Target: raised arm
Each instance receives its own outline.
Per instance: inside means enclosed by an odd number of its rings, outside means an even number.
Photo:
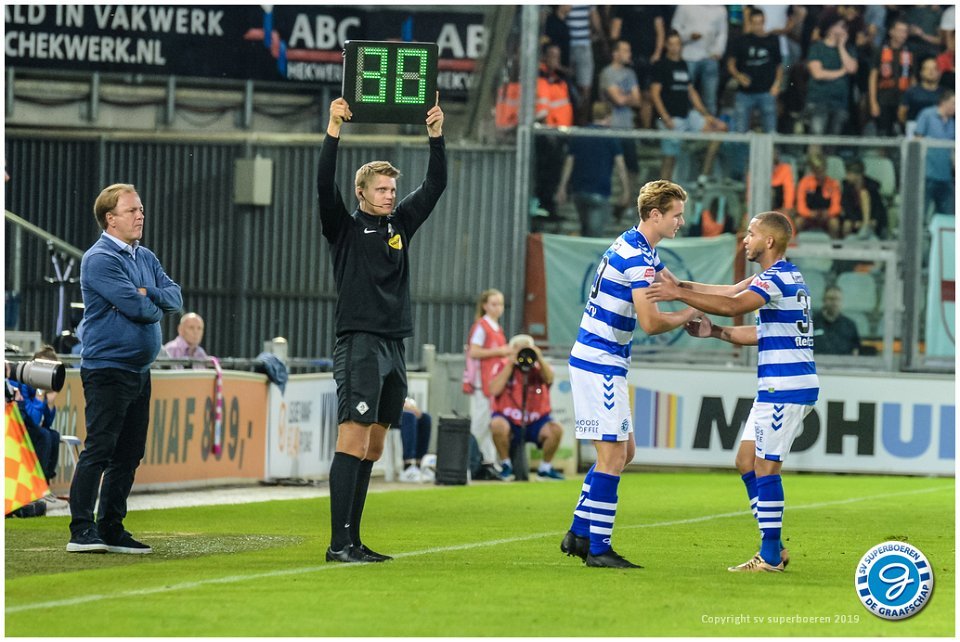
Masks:
[[[445,190],[447,182],[447,166],[445,154],[445,144],[442,132],[444,114],[438,103],[428,111],[426,121],[430,147],[430,153],[426,177],[423,183],[400,202],[396,210],[396,215],[402,217],[406,223],[409,237],[415,232],[431,213]]]
[[[337,238],[349,214],[336,182],[336,165],[340,131],[344,122],[353,118],[349,106],[343,98],[337,98],[331,103],[327,132],[321,147],[317,178],[317,190],[322,232],[332,243]]]

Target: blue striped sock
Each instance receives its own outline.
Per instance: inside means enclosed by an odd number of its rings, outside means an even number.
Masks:
[[[582,487],[580,496],[574,511],[573,521],[570,529],[577,537],[589,537],[590,517],[589,510],[583,507],[584,501],[588,498],[595,469],[596,464],[593,464],[590,468],[585,476]]]
[[[781,475],[770,475],[757,479],[758,503],[758,520],[762,534],[760,554],[766,562],[774,566],[780,563],[780,542],[784,505],[784,496]]]
[[[590,510],[590,555],[600,555],[611,549],[612,535],[618,498],[617,491],[620,477],[594,471],[593,477],[589,494],[583,505]]]

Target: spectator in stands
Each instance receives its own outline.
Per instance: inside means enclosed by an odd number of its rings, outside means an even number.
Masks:
[[[619,208],[626,207],[631,197],[629,182],[620,140],[615,138],[599,137],[574,137],[570,139],[568,149],[555,199],[558,204],[566,203],[568,195],[568,187],[580,219],[582,237],[595,237],[603,235],[605,226],[611,219],[611,209],[610,198],[612,194],[611,175],[615,171],[621,184]],[[596,102],[593,108],[593,122],[589,128],[598,129],[609,129],[611,121],[611,109],[608,103]]]
[[[418,483],[423,482],[432,484],[435,480],[435,473],[431,468],[423,463],[429,447],[432,420],[430,414],[420,410],[414,399],[408,397],[405,401],[401,418],[400,426],[404,465],[404,469],[399,477],[399,481],[404,482]]]
[[[809,173],[802,177],[797,186],[797,230],[802,231],[816,229],[824,230],[833,238],[840,238],[841,190],[836,180],[826,175],[824,158],[819,155],[811,155],[808,161]]]
[[[55,401],[58,395],[58,391],[37,389],[25,383],[7,380],[8,385],[12,385],[18,393],[17,401],[23,421],[48,484],[56,475],[59,455],[60,433],[53,428],[56,412]],[[33,359],[40,359],[58,361],[57,355],[52,346],[44,345],[33,355]]]
[[[728,31],[728,17],[726,7],[722,5],[678,5],[673,17],[672,27],[680,36],[682,44],[682,59],[688,64],[691,82],[696,88],[709,114],[713,116],[717,115],[717,107],[719,83],[719,62],[726,50]]]
[[[823,39],[811,44],[807,62],[810,78],[808,83],[805,110],[809,133],[816,135],[840,135],[850,116],[849,107],[850,77],[857,73],[858,65],[854,48],[848,41],[848,31],[844,18],[838,13],[832,11],[827,13],[821,23]]]
[[[772,197],[771,209],[778,211],[786,215],[793,221],[796,216],[796,182],[792,165],[781,160],[779,149],[774,148],[774,165],[771,179]]]
[[[941,44],[946,51],[954,52],[955,48],[955,5],[949,5],[943,11],[939,27],[941,40]]]
[[[937,57],[938,68],[942,75],[942,82],[944,87],[953,88],[955,84],[955,8],[952,4],[944,10],[941,20],[940,27],[941,41],[944,50]]]
[[[904,14],[904,18],[909,24],[909,36],[908,45],[918,58],[935,57],[939,54],[941,13],[940,5],[907,5]]]
[[[926,165],[926,183],[925,187],[926,209],[933,203],[935,213],[951,215],[955,215],[954,155],[952,149],[931,148],[927,150]],[[917,121],[916,136],[940,140],[955,141],[955,96],[953,90],[947,89],[942,93],[937,106],[925,108],[920,114]]]
[[[843,237],[856,235],[863,239],[886,236],[887,214],[879,190],[879,183],[873,179],[864,175],[864,166],[862,162],[855,160],[846,162],[846,173],[842,188],[841,204],[842,208],[841,224]]]
[[[886,36],[888,21],[887,22],[888,11],[886,6],[881,4],[869,4],[864,7],[863,19],[866,26],[866,30],[871,40],[871,45],[874,51],[878,51],[882,46]]]
[[[576,82],[577,94],[575,100],[576,119],[577,124],[585,124],[589,118],[588,113],[592,98],[594,74],[593,37],[603,32],[596,7],[592,5],[569,5],[565,18],[569,33],[570,53],[570,68],[571,78]]]
[[[874,122],[877,134],[881,136],[891,136],[900,135],[897,113],[904,94],[910,88],[914,61],[912,52],[907,48],[908,26],[904,20],[897,18],[890,27],[888,41],[877,53],[869,73],[869,113]]]
[[[920,63],[918,72],[919,82],[911,87],[903,94],[898,111],[898,119],[903,126],[904,132],[908,138],[912,137],[916,126],[916,121],[921,111],[928,107],[937,105],[942,92],[941,77],[937,62],[934,58],[927,58]]]
[[[792,35],[801,20],[801,14],[794,5],[754,5],[748,12],[746,18],[748,23],[753,10],[759,10],[763,12],[765,20],[765,27],[768,34],[776,36],[780,45],[781,65],[785,77],[790,68],[800,60],[801,56],[800,45],[798,41],[793,39]]]
[[[640,125],[647,130],[653,127],[653,107],[650,97],[650,88],[652,67],[663,55],[666,33],[664,7],[651,5],[614,5],[610,31],[610,40],[615,43],[620,39],[630,44],[633,66],[641,93],[641,101],[639,109]],[[628,170],[632,172],[630,159],[626,158]]]
[[[736,217],[730,214],[730,206],[718,197],[712,197],[708,207],[699,212],[699,216],[691,216],[691,223],[686,234],[691,237],[701,237],[705,238],[712,237],[725,233],[732,234],[737,232],[738,224]]]
[[[680,132],[715,132],[726,131],[726,125],[709,112],[691,81],[688,66],[681,58],[682,41],[678,32],[671,30],[666,39],[666,56],[654,65],[651,95],[658,117],[657,123],[658,129]],[[678,140],[663,140],[660,145],[664,156],[661,166],[660,178],[670,180],[681,147]],[[710,143],[704,162],[702,176],[710,175],[719,143]]]
[[[208,355],[200,345],[204,334],[204,321],[196,312],[188,312],[181,317],[178,327],[178,336],[162,346],[168,357],[180,359],[187,358],[195,360],[193,368],[203,368]]]
[[[600,74],[599,85],[603,100],[611,107],[612,113],[609,126],[615,129],[633,130],[635,126],[636,111],[642,104],[640,86],[632,64],[632,53],[631,44],[623,39],[613,43],[611,64],[604,68]],[[639,170],[635,139],[626,138],[621,141],[624,161],[627,171],[635,177]],[[597,122],[595,107],[590,120]]]
[[[738,84],[735,102],[734,131],[742,133],[749,131],[751,117],[754,110],[759,111],[761,130],[766,133],[776,132],[777,118],[777,101],[782,79],[780,44],[777,36],[765,32],[765,14],[758,8],[754,8],[749,15],[749,30],[732,43],[730,56],[727,60],[728,71]]]
[[[823,297],[822,309],[814,313],[813,321],[814,337],[814,354],[858,355],[860,350],[860,337],[855,323],[848,317],[841,313],[843,298],[843,291],[838,287],[834,285],[826,287]]]
[[[542,27],[541,48],[551,43],[559,47],[560,57],[560,62],[558,66],[566,77],[570,77],[570,41],[569,28],[566,21],[566,17],[570,10],[570,5],[555,5],[541,12]]]
[[[495,365],[490,390],[493,395],[491,431],[501,460],[501,478],[508,481],[514,478],[513,463],[510,456],[511,440],[518,436],[526,443],[533,443],[544,452],[538,471],[538,478],[548,480],[563,480],[564,476],[551,465],[562,436],[562,427],[552,419],[549,389],[555,379],[553,370],[529,335],[516,335],[510,339],[511,354]],[[534,355],[531,363],[520,352],[523,348],[530,348]]]
[[[547,44],[543,48],[537,86],[536,118],[538,122],[551,127],[570,126],[574,125],[574,113],[569,84],[560,67],[560,48],[554,44]],[[559,220],[554,199],[564,157],[564,142],[560,137],[544,136],[535,136],[536,172],[536,195],[542,208],[548,212],[550,220]]]

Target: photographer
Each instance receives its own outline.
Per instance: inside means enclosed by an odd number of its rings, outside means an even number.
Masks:
[[[36,388],[28,383],[13,380],[8,377],[8,385],[12,386],[16,392],[16,399],[24,424],[42,468],[45,478],[49,482],[56,474],[59,452],[60,434],[52,427],[57,412],[54,403],[58,393],[56,390],[45,390]],[[52,346],[45,345],[33,355],[34,359],[57,361],[57,356]]]
[[[537,478],[543,480],[563,480],[564,476],[553,468],[551,463],[562,436],[562,427],[550,417],[551,410],[549,388],[555,378],[553,370],[529,335],[516,335],[508,342],[514,353],[494,366],[490,390],[492,397],[492,419],[490,428],[501,462],[501,478],[508,481],[514,478],[512,462],[509,456],[511,441],[516,433],[521,435],[522,441],[536,444],[543,452],[543,458],[539,466]]]

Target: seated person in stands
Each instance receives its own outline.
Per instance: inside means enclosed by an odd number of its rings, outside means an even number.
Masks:
[[[565,477],[551,466],[562,436],[562,427],[552,419],[549,389],[554,379],[554,372],[530,336],[521,334],[513,337],[508,344],[513,350],[512,356],[503,358],[492,370],[494,377],[490,383],[492,418],[490,429],[501,461],[501,478],[508,481],[514,478],[513,463],[510,457],[510,445],[513,438],[522,434],[523,443],[535,443],[544,453],[536,476],[543,480],[561,480]],[[530,348],[534,356],[529,360],[520,352],[525,348]]]
[[[169,358],[188,358],[198,360],[206,360],[209,356],[200,345],[204,334],[204,320],[195,312],[190,312],[183,315],[178,326],[178,336],[163,346],[164,351]],[[200,361],[193,363],[193,368],[203,368],[204,364]]]
[[[863,238],[884,237],[886,232],[887,215],[879,190],[879,183],[873,179],[864,175],[864,167],[862,162],[854,160],[846,163],[846,175],[843,183],[841,200],[842,212],[842,236],[857,235]]]
[[[400,423],[404,468],[399,477],[399,481],[415,483],[422,482],[431,483],[435,481],[435,474],[431,468],[423,464],[429,445],[431,433],[431,416],[427,413],[420,410],[414,399],[408,397],[405,401]]]
[[[778,148],[774,148],[774,166],[771,177],[772,199],[772,209],[787,215],[793,221],[796,216],[796,184],[792,164],[782,161]]]
[[[840,238],[841,190],[836,180],[825,174],[825,161],[821,155],[813,153],[808,160],[809,172],[797,184],[797,227],[799,231],[818,229],[826,231],[832,239]]]
[[[814,314],[813,320],[814,332],[814,354],[855,355],[860,354],[860,338],[856,325],[853,320],[841,313],[843,298],[843,291],[838,287],[834,285],[827,287],[824,293],[822,308]]]
[[[717,236],[726,233],[735,234],[739,228],[738,221],[728,212],[731,208],[728,203],[723,203],[718,196],[711,199],[709,207],[701,210],[699,220],[690,225],[688,236],[693,237],[699,236],[704,238]]]

